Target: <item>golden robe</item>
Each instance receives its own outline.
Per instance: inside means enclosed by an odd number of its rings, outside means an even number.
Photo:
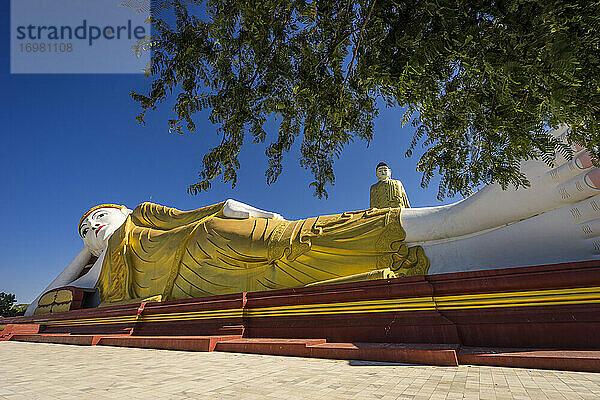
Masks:
[[[125,302],[161,295],[164,300],[297,287],[318,284],[427,274],[429,262],[421,246],[409,247],[404,243],[405,233],[401,226],[399,209],[364,210],[292,221],[286,221],[261,218],[236,219],[224,217],[223,211],[224,202],[191,211],[182,211],[150,203],[143,203],[135,209],[122,226],[111,236],[97,286],[102,303]]]
[[[370,207],[379,209],[384,208],[396,208],[400,207],[407,208],[411,208],[405,191],[402,184],[399,180],[387,179],[387,180],[378,182],[371,186],[370,191]]]

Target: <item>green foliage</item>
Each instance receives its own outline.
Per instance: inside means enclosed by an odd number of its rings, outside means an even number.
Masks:
[[[520,161],[541,157],[551,165],[556,150],[569,154],[571,150],[544,132],[563,123],[571,125],[570,140],[597,151],[600,144],[598,129],[600,108],[600,1],[584,0],[349,0],[341,2],[329,0],[253,0],[169,1],[177,19],[173,25],[154,17],[153,64],[147,75],[153,80],[148,94],[131,93],[143,109],[137,120],[142,123],[145,114],[176,92],[177,98],[169,125],[172,132],[195,131],[194,114],[203,109],[211,111],[210,120],[218,125],[223,142],[205,154],[198,182],[187,189],[191,194],[209,188],[211,180],[219,176],[235,185],[239,166],[238,155],[248,134],[258,143],[266,142],[265,122],[272,117],[280,121],[277,139],[266,146],[268,184],[276,180],[282,169],[283,156],[298,137],[302,139],[300,164],[313,173],[315,195],[326,196],[326,185],[335,183],[333,164],[348,143],[360,138],[368,143],[373,137],[373,119],[378,115],[377,99],[406,110],[402,120],[415,126],[416,133],[406,154],[410,156],[419,144],[427,149],[416,166],[423,174],[422,187],[437,173],[441,176],[438,198],[459,193],[467,196],[473,187],[490,182],[527,187],[528,181],[519,170]],[[204,20],[187,12],[199,4],[206,9]]]
[[[0,317],[12,317],[17,316],[24,315],[28,305],[24,304],[20,304],[15,306],[16,298],[14,294],[8,294],[0,291]]]

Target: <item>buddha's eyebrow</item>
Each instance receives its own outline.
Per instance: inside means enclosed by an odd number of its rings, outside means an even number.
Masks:
[[[93,218],[97,216],[101,211],[102,213],[102,210],[98,210],[94,212],[91,216]]]

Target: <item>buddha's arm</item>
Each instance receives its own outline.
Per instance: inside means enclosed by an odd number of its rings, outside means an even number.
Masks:
[[[73,260],[37,297],[27,308],[25,315],[33,315],[33,314],[42,295],[48,291],[59,287],[66,286],[76,280],[84,268],[90,260],[92,255],[90,251],[87,247],[84,247]]]
[[[195,210],[187,211],[183,211],[173,208],[147,202],[145,202],[136,207],[131,214],[131,219],[135,225],[154,229],[167,230],[172,229],[196,222],[206,218],[222,213],[224,202],[199,208]]]
[[[168,207],[146,202],[136,207],[131,216],[134,223],[138,226],[143,226],[155,229],[167,230],[204,220],[213,216],[220,215],[231,218],[239,218],[243,219],[251,217],[260,218],[276,219],[283,220],[280,214],[264,211],[240,202],[230,199],[226,201],[189,211],[183,211]]]
[[[554,169],[549,167],[543,161],[535,160],[523,163],[521,169],[531,182],[531,187],[516,190],[512,186],[503,191],[499,184],[488,185],[472,196],[456,203],[439,207],[409,208],[402,211],[402,224],[407,233],[406,242],[420,242],[453,238],[471,234],[517,222],[548,211],[573,204],[600,193],[600,169],[593,168],[588,152],[580,148],[569,162],[557,153]],[[565,134],[566,126],[553,132],[559,138]]]
[[[96,286],[98,279],[100,275],[106,253],[105,249],[96,260],[90,269],[86,273],[75,280],[68,285],[81,288],[93,288]]]

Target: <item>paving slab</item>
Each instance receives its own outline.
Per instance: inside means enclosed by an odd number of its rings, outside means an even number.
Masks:
[[[479,366],[442,367],[350,360],[335,360],[250,354],[210,352],[194,352],[98,346],[73,346],[57,344],[14,342],[0,342],[0,400],[33,399],[266,399],[445,399],[600,399],[600,374],[594,373]]]

